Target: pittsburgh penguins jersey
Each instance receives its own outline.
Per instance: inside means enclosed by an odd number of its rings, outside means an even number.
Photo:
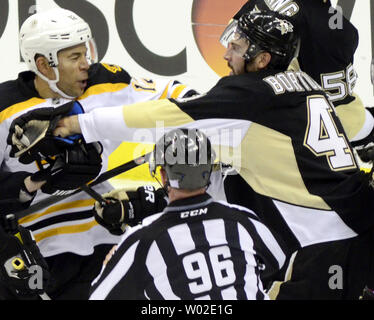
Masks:
[[[94,200],[83,193],[66,199],[39,212],[33,213],[19,220],[20,224],[32,231],[43,255],[47,257],[66,252],[70,252],[82,255],[88,255],[92,253],[95,245],[109,243],[118,243],[119,237],[110,234],[107,230],[97,224],[91,210],[94,204]],[[177,81],[161,79],[157,81],[146,79],[140,79],[132,78],[125,70],[118,66],[102,63],[92,65],[89,70],[88,84],[84,93],[78,99],[86,113],[99,106],[111,106],[169,97],[180,97],[195,93],[195,91]],[[8,193],[1,192],[2,197],[6,195],[15,199],[19,199],[19,191],[27,172],[32,173],[38,170],[37,163],[25,165],[19,163],[17,158],[11,158],[9,154],[10,148],[6,142],[10,126],[13,120],[20,115],[31,110],[44,107],[57,107],[67,102],[67,99],[42,99],[35,89],[34,82],[35,74],[29,71],[19,73],[18,79],[0,84],[0,134],[2,138],[0,144],[0,157],[3,174],[0,188]],[[102,159],[103,165],[101,173],[107,169],[109,155],[119,146],[119,142],[114,142],[110,140],[102,140],[103,150]],[[94,187],[97,192],[104,193],[112,189],[111,185],[107,182]],[[32,203],[36,203],[51,195],[38,192]]]
[[[353,24],[331,6],[331,1],[275,0],[251,0],[246,3],[233,18],[239,19],[242,14],[253,9],[277,11],[288,16],[297,29],[300,36],[300,49],[297,61],[290,64],[295,69],[300,69],[312,77],[323,89],[336,108],[337,113],[348,137],[355,147],[368,143],[365,138],[371,134],[374,129],[374,119],[370,112],[365,108],[359,96],[353,92],[357,79],[357,75],[354,69],[354,55],[358,45],[359,38],[358,31]]]
[[[353,68],[354,54],[357,48],[359,38],[357,29],[342,15],[338,17],[342,20],[334,20],[333,15],[337,13],[331,6],[330,1],[323,1],[281,0],[277,1],[271,0],[251,0],[245,4],[235,17],[237,19],[245,12],[256,8],[262,10],[266,9],[276,11],[288,16],[291,22],[295,24],[301,39],[300,49],[298,60],[301,69],[311,76],[315,81],[319,83],[326,92],[332,102],[336,105],[349,103],[353,100],[352,93],[357,80],[357,76]]]
[[[263,300],[268,298],[264,290],[261,278],[263,273],[276,272],[284,263],[286,257],[269,230],[262,224],[254,213],[242,207],[229,205],[225,202],[215,202],[209,195],[205,194],[190,198],[173,201],[160,213],[144,219],[142,225],[133,228],[126,233],[115,253],[103,271],[93,283],[90,300],[112,299],[121,300],[132,299],[171,300],[187,300],[202,299],[206,300],[237,299]]]
[[[348,140],[329,100],[318,84],[304,72],[290,71],[263,70],[236,76],[223,77],[208,93],[189,99],[171,99],[114,108],[109,113],[99,108],[90,113],[79,115],[80,124],[84,136],[89,142],[111,136],[106,129],[109,124],[115,134],[126,140],[133,140],[137,128],[147,128],[155,140],[163,134],[155,128],[163,123],[166,130],[177,127],[196,128],[203,130],[211,140],[220,161],[233,166],[245,183],[240,185],[242,200],[247,208],[253,209],[263,220],[266,225],[282,235],[289,248],[294,249],[316,243],[353,237],[373,225],[373,192],[364,173],[359,171]],[[235,193],[238,186],[232,185],[230,192]]]

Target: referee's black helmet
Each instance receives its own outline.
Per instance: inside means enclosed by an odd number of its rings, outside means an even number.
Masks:
[[[210,178],[215,157],[215,154],[210,141],[204,133],[196,129],[190,129],[180,128],[174,129],[165,134],[156,144],[149,160],[149,167],[151,175],[155,177],[157,168],[160,167],[166,171],[167,179],[167,185],[177,189],[194,190],[209,186]]]

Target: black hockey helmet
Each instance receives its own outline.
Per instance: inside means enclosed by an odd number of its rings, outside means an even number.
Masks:
[[[221,43],[227,47],[230,41],[235,38],[245,38],[249,44],[248,48],[243,57],[248,63],[261,52],[266,51],[273,55],[268,67],[284,69],[288,67],[292,59],[297,56],[299,45],[299,38],[293,25],[287,17],[276,12],[268,10],[253,10],[253,11],[245,13],[237,20],[234,19],[226,28],[220,39]]]
[[[208,186],[210,182],[210,177],[215,156],[214,151],[209,140],[204,133],[196,129],[190,129],[181,128],[174,129],[165,134],[156,144],[149,160],[149,166],[150,172],[153,177],[156,175],[156,170],[159,166],[166,171],[168,181],[167,184],[176,189],[195,190]]]
[[[233,19],[237,20],[241,19],[239,18],[246,13],[247,13],[251,11],[250,7],[251,8],[250,0],[248,1],[247,1],[233,17]]]

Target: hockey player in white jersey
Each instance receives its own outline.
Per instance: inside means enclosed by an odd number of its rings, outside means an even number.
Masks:
[[[23,24],[20,31],[20,43],[21,53],[29,71],[21,72],[17,79],[0,84],[0,133],[2,137],[0,144],[0,159],[2,171],[0,178],[0,192],[8,201],[1,204],[1,213],[13,212],[45,198],[52,194],[70,193],[82,184],[88,182],[107,169],[108,157],[121,143],[107,140],[100,141],[102,148],[97,149],[98,145],[86,144],[80,136],[54,140],[51,145],[37,149],[31,145],[25,153],[18,153],[17,148],[8,148],[6,141],[9,129],[13,120],[18,117],[26,117],[29,111],[36,110],[44,119],[39,128],[49,134],[51,129],[49,120],[54,115],[89,112],[99,106],[126,104],[163,98],[180,97],[192,95],[196,92],[174,80],[161,79],[157,81],[148,79],[135,79],[119,66],[102,63],[95,63],[97,55],[90,28],[78,15],[68,10],[57,8],[30,16]],[[112,245],[118,242],[119,237],[111,234],[95,221],[92,211],[93,199],[81,193],[21,219],[20,224],[33,232],[37,243],[49,266],[52,280],[47,292],[53,299],[87,299],[89,284],[100,270],[100,263]],[[112,190],[109,183],[103,183],[95,190],[102,193]],[[74,100],[80,100],[81,107],[74,109]],[[69,151],[59,149],[62,143]],[[18,143],[16,135],[12,141]]]

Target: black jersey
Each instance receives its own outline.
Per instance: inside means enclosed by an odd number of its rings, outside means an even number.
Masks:
[[[244,192],[243,184],[229,183],[232,176],[226,177],[226,195],[229,202],[238,203],[254,210],[260,214],[266,224],[273,227],[278,233],[287,234],[287,230],[291,229],[298,242],[286,239],[290,242],[305,244],[315,241],[317,237],[327,240],[332,238],[323,233],[320,225],[312,217],[321,222],[333,212],[337,214],[332,220],[326,219],[323,223],[331,224],[330,236],[334,233],[338,238],[353,236],[352,231],[359,232],[366,229],[368,221],[372,226],[374,216],[368,213],[373,206],[372,192],[363,173],[359,172],[347,138],[341,124],[324,92],[319,87],[307,74],[295,72],[262,71],[254,73],[221,79],[213,89],[199,99],[183,102],[174,101],[180,108],[195,120],[202,120],[206,118],[225,118],[246,120],[248,128],[240,145],[241,164],[235,166],[239,167],[241,177],[249,185]],[[237,121],[237,128],[241,127]]]
[[[134,132],[137,128],[156,128],[161,120],[166,128],[176,126],[201,129],[210,139],[221,162],[232,165],[238,172],[245,183],[229,186],[234,197],[240,187],[241,203],[256,212],[268,227],[272,228],[282,235],[291,250],[316,243],[353,237],[374,225],[374,192],[368,183],[368,177],[358,169],[349,142],[329,100],[316,82],[304,72],[264,70],[257,72],[222,78],[209,92],[195,98],[142,103],[115,108],[110,114],[98,109],[93,113],[80,116],[80,124],[85,138],[91,141],[116,135],[124,139],[136,139]],[[107,132],[108,122],[113,132]],[[227,193],[229,203],[233,201]]]
[[[357,76],[353,68],[354,54],[357,48],[359,39],[358,30],[342,14],[336,19],[337,11],[331,5],[330,1],[308,0],[251,0],[241,9],[235,17],[237,19],[245,12],[256,8],[277,11],[288,16],[290,20],[295,24],[299,33],[301,40],[300,50],[298,60],[301,69],[311,76],[315,81],[319,83],[326,92],[335,106],[352,102],[354,99],[353,95],[353,90],[357,80]]]
[[[262,273],[278,270],[283,264],[285,257],[269,230],[260,222],[255,214],[247,209],[237,206],[232,206],[224,202],[216,202],[207,194],[171,202],[162,213],[146,218],[141,226],[136,227],[126,233],[115,253],[91,289],[90,299],[156,299],[177,300],[210,299],[214,300],[227,299],[269,299],[264,292],[261,280]]]

